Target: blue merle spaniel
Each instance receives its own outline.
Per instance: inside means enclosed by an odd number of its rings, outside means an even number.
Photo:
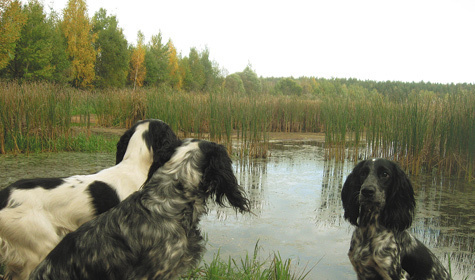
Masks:
[[[411,226],[415,207],[414,192],[410,180],[397,164],[388,160],[379,158],[361,161],[353,170],[344,183],[341,195],[344,211],[344,218],[357,228],[353,232],[348,256],[357,274],[359,280],[368,279],[415,279],[431,279],[438,280],[451,278],[447,271],[433,253],[407,230]]]

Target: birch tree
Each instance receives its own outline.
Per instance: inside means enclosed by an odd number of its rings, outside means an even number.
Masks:
[[[63,16],[62,29],[67,41],[67,50],[71,64],[71,74],[73,86],[80,88],[86,88],[91,86],[95,76],[95,69],[96,53],[93,45],[96,38],[92,31],[92,25],[87,15],[87,7],[85,1],[81,0],[69,0],[67,6],[63,12]]]
[[[146,76],[145,55],[145,48],[144,43],[145,37],[143,33],[139,30],[137,37],[137,46],[133,49],[130,61],[129,80],[133,82],[133,86],[135,91],[136,86],[140,87],[142,86]]]

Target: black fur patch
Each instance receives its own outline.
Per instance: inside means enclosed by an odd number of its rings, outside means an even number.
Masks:
[[[52,189],[64,183],[64,180],[61,178],[35,178],[33,179],[25,179],[19,180],[10,185],[9,188],[24,189],[31,189],[39,187],[46,189]]]
[[[135,132],[137,126],[145,122],[146,121],[139,121],[122,135],[119,140],[117,144],[116,159],[116,164],[120,163],[122,161],[127,149],[130,139]]]
[[[127,149],[130,139],[133,135],[137,127],[142,124],[148,122],[149,126],[148,130],[143,133],[142,138],[148,149],[152,149],[153,153],[153,162],[149,170],[148,176],[147,180],[150,179],[154,172],[171,158],[177,147],[181,145],[181,142],[170,127],[161,120],[151,119],[137,122],[137,123],[123,134],[117,144],[116,161],[116,165],[122,161]]]
[[[414,279],[427,279],[431,277],[430,273],[432,268],[435,264],[429,250],[423,243],[416,239],[417,246],[413,248],[409,248],[408,246],[402,250],[406,250],[404,257],[401,264],[402,268],[406,271],[412,276],[418,276],[418,278],[414,277]]]
[[[5,188],[1,190],[0,191],[0,210],[6,207],[6,205],[7,205],[11,190],[10,188]]]
[[[95,210],[95,214],[98,215],[107,211],[111,208],[115,206],[121,202],[116,191],[107,184],[103,182],[99,181],[95,181],[88,186],[88,192],[90,193]]]
[[[152,148],[153,152],[153,162],[149,169],[147,180],[148,181],[152,176],[155,171],[162,166],[170,159],[176,150],[182,143],[178,138],[170,127],[165,123],[159,120],[149,120],[149,127],[148,131],[144,132],[142,136],[146,144],[148,149]]]

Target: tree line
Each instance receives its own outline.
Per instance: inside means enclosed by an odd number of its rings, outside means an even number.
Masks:
[[[19,0],[0,0],[0,78],[22,82],[37,81],[46,81],[63,84],[69,84],[76,88],[86,89],[115,87],[115,88],[148,86],[152,87],[163,86],[190,92],[223,92],[231,94],[244,94],[248,95],[263,94],[315,97],[327,95],[356,96],[381,94],[390,96],[396,100],[402,100],[413,94],[434,94],[441,96],[462,92],[475,92],[475,87],[471,84],[444,84],[364,81],[353,79],[326,79],[311,77],[294,77],[268,78],[258,77],[250,64],[241,72],[225,75],[216,62],[210,60],[209,49],[199,50],[192,47],[186,57],[178,53],[171,39],[165,42],[160,32],[146,42],[144,34],[139,30],[136,43],[132,44],[127,41],[116,17],[102,8],[89,19],[85,0],[69,0],[66,7],[61,14],[51,10],[47,13],[39,0],[31,0],[23,6]]]
[[[132,87],[167,85],[175,89],[191,91],[204,91],[212,89],[224,81],[216,63],[210,60],[208,48],[200,51],[192,47],[188,56],[183,57],[177,53],[172,41],[164,42],[160,33],[152,37],[147,44],[143,35],[139,30],[136,44],[129,44],[126,39],[116,17],[108,14],[106,10],[102,8],[90,19],[87,14],[87,8],[85,0],[69,0],[61,15],[52,10],[46,13],[43,5],[37,0],[30,0],[25,6],[16,0],[0,0],[0,78],[24,81],[49,81],[57,83],[68,83],[77,88],[89,89],[95,87],[100,88],[134,86]]]

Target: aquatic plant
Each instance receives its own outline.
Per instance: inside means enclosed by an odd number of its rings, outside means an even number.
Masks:
[[[62,135],[68,135],[71,122],[72,100],[69,89],[51,84],[43,83],[19,84],[12,82],[0,82],[0,128],[0,153],[4,153],[8,151],[20,152],[27,151],[48,151],[55,150],[55,142],[52,140]]]
[[[475,95],[468,92],[461,92],[441,97],[436,96],[428,92],[414,93],[405,99],[396,101],[382,95],[369,96],[365,98],[335,97],[323,99],[321,112],[324,125],[326,145],[328,149],[328,156],[332,158],[351,158],[356,160],[367,157],[384,157],[396,160],[406,169],[415,175],[423,171],[435,171],[446,174],[455,174],[459,176],[464,176],[469,180],[474,180],[475,164]]]
[[[324,94],[318,97],[303,97],[263,94],[255,95],[224,94],[218,91],[203,93],[184,92],[165,86],[152,88],[128,89],[105,89],[101,91],[85,91],[44,83],[18,83],[0,81],[0,153],[12,152],[51,151],[60,149],[75,150],[75,146],[59,145],[54,139],[62,137],[66,141],[74,136],[71,132],[71,126],[86,127],[86,133],[90,137],[92,125],[127,128],[141,118],[158,118],[168,123],[182,137],[206,138],[223,144],[234,154],[243,157],[267,157],[270,132],[324,132],[327,157],[339,159],[350,158],[355,161],[365,157],[376,156],[394,159],[410,172],[416,174],[422,171],[432,171],[466,177],[469,181],[475,179],[475,95],[469,88],[461,87],[444,95],[423,90],[411,92],[405,95],[387,94],[350,87],[342,89],[334,94]]]

